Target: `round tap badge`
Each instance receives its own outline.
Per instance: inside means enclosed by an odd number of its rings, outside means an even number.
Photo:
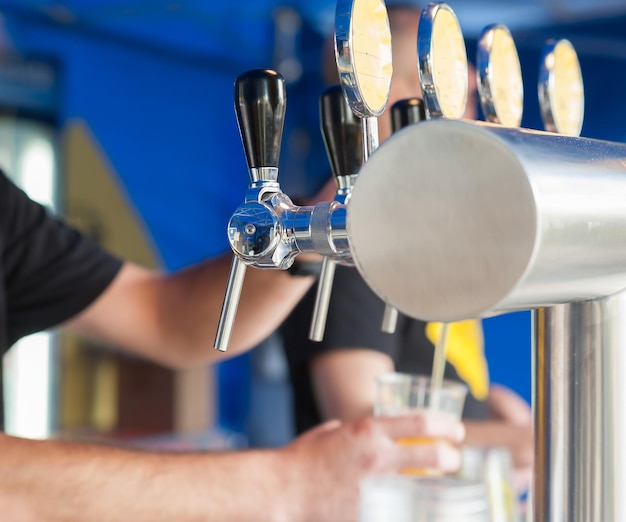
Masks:
[[[386,7],[382,0],[339,0],[337,4],[335,39],[335,50],[340,81],[352,109],[359,117],[366,118],[380,115],[385,109],[389,94],[393,69],[392,62],[391,36]]]
[[[420,81],[426,107],[427,114],[429,118],[443,117],[453,119],[461,118],[464,114],[466,108],[468,91],[468,68],[466,52],[462,31],[455,15],[451,8],[446,4],[438,4],[430,3],[422,10],[418,30],[418,66]]]
[[[562,39],[557,41],[552,40],[546,43],[541,60],[539,78],[539,99],[544,126],[546,130],[572,136],[578,136],[581,132],[584,115],[584,91],[582,75],[577,55],[571,43],[567,40]]]
[[[518,55],[514,41],[508,29],[503,25],[490,25],[484,29],[479,40],[477,52],[477,64],[478,88],[482,110],[487,121],[511,127],[518,127],[521,122],[523,110],[523,86],[521,69]]]

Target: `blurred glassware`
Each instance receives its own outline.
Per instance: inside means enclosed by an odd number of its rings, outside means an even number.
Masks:
[[[487,488],[481,480],[466,480],[454,477],[418,477],[402,475],[368,476],[360,482],[359,522],[491,522]]]
[[[521,520],[518,500],[514,484],[514,476],[512,459],[510,451],[505,447],[465,446],[462,451],[462,461],[458,476],[463,479],[483,481],[487,488],[491,510],[491,522],[517,522]]]

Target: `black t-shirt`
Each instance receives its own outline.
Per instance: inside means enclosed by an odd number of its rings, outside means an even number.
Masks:
[[[55,326],[71,318],[84,309],[98,297],[114,278],[121,266],[121,261],[103,251],[87,238],[50,215],[45,208],[31,200],[7,178],[5,174],[0,173],[0,358],[10,346],[23,336]],[[0,410],[3,403],[0,389]]]
[[[435,347],[425,335],[425,323],[400,314],[395,334],[388,334],[381,331],[384,304],[365,283],[356,269],[338,266],[336,270],[324,338],[321,343],[309,341],[308,335],[316,289],[312,288],[281,327],[293,387],[296,430],[300,433],[320,423],[321,418],[313,392],[309,368],[311,361],[316,355],[342,348],[366,348],[388,354],[393,360],[397,371],[416,374],[431,375]],[[486,404],[467,394],[463,418],[482,419],[487,416]],[[460,380],[456,370],[448,363],[445,370],[445,379]]]

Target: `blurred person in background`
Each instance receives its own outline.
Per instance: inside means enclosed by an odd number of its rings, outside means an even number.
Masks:
[[[400,315],[395,334],[383,333],[380,328],[385,304],[368,287],[356,269],[337,265],[324,338],[320,343],[309,341],[308,336],[316,289],[312,288],[283,325],[282,330],[294,393],[294,411],[296,428],[299,433],[327,419],[351,421],[371,415],[375,394],[376,376],[393,371],[426,375],[431,374],[435,344],[441,331],[441,324],[427,323]],[[533,454],[532,414],[529,405],[513,391],[503,386],[489,384],[487,363],[484,356],[482,327],[480,321],[464,321],[452,325],[448,339],[445,379],[464,381],[470,387],[463,415],[467,434],[465,443],[469,445],[505,446],[510,449],[516,469],[519,490],[525,490],[529,484]],[[398,100],[421,96],[417,62],[417,30],[421,6],[411,1],[387,0],[392,35],[393,73],[388,107]],[[325,78],[329,85],[338,81],[333,55],[333,40],[328,38],[322,65]],[[475,69],[470,65],[469,99],[465,117],[472,120],[477,118],[477,99]],[[379,140],[384,141],[391,133],[391,121],[387,110],[378,118]],[[332,178],[326,185],[324,199],[333,199],[336,188]]]

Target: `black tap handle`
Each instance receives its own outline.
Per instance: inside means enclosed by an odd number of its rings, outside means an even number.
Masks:
[[[279,73],[269,70],[258,69],[245,72],[235,80],[235,108],[242,140],[244,147],[249,168],[268,167],[278,167],[281,142],[284,124],[286,104],[285,81]]]
[[[363,154],[363,137],[362,120],[354,114],[344,96],[340,85],[334,85],[325,89],[320,96],[320,124],[332,170],[334,177],[358,173],[364,161]]]
[[[400,100],[391,107],[391,115],[392,131],[395,132],[406,126],[419,122],[426,119],[424,103],[420,98],[410,98],[406,99]]]

